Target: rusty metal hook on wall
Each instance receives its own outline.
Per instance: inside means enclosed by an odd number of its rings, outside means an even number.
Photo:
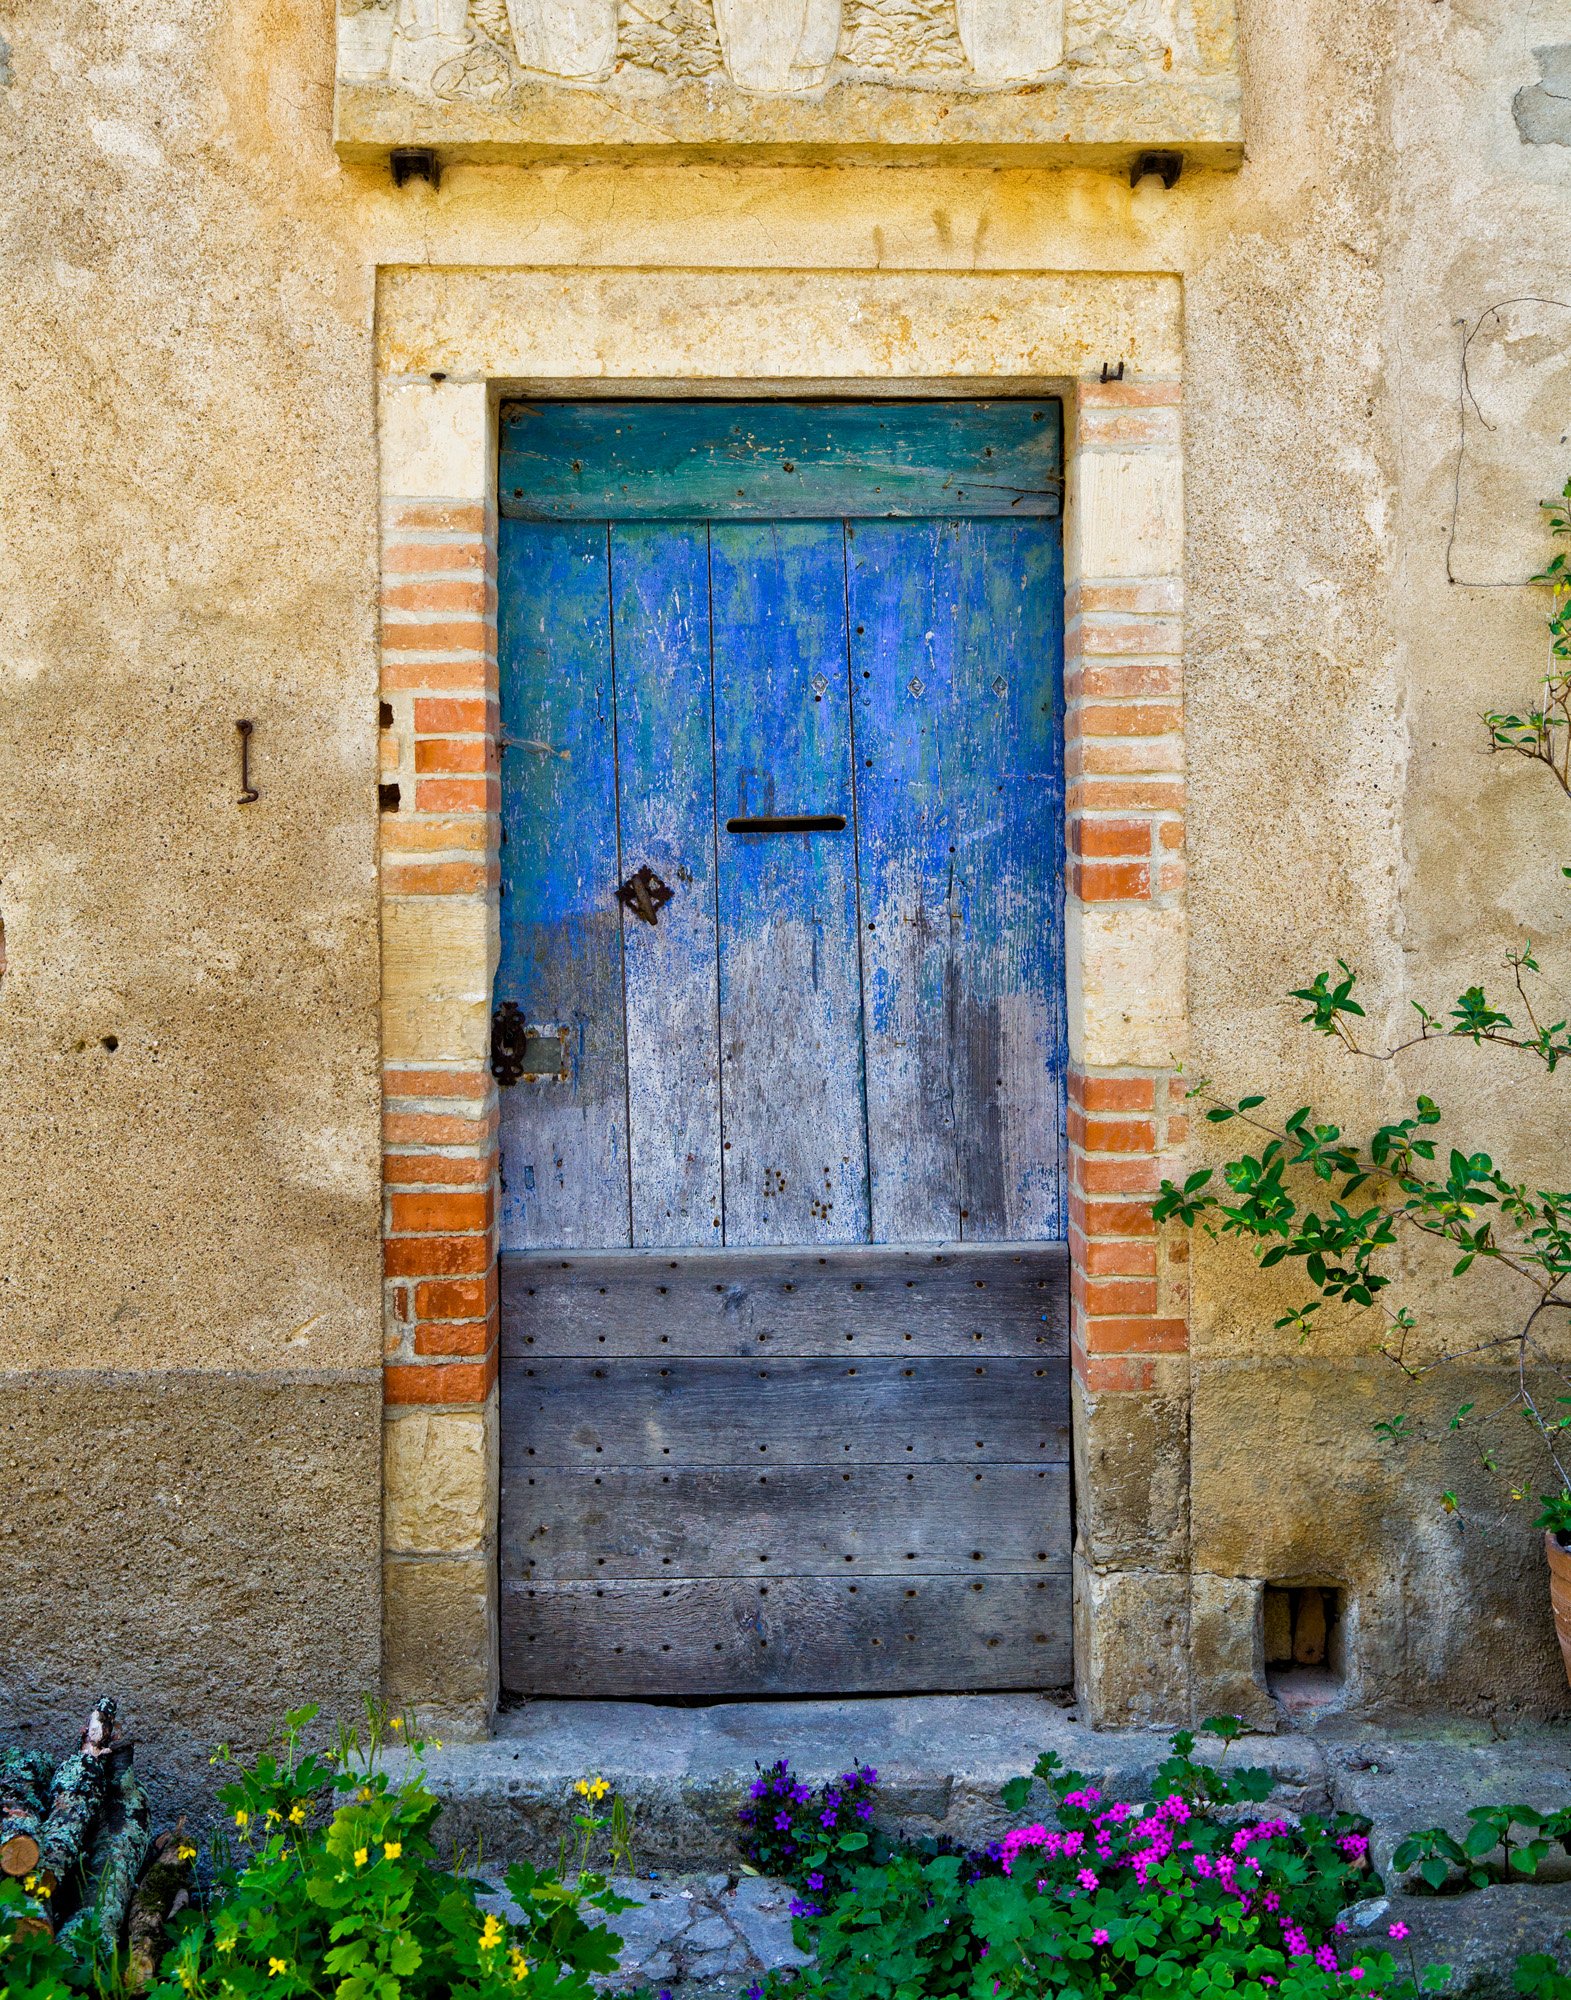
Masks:
[[[238,720],[235,725],[240,737],[241,765],[241,791],[238,803],[243,805],[258,801],[260,795],[258,790],[252,785],[249,764],[251,739],[255,724],[249,720]]]

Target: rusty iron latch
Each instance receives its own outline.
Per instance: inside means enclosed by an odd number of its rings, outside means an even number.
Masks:
[[[523,1080],[562,1080],[570,1074],[568,1051],[569,1029],[530,1025],[515,1001],[505,1001],[495,1009],[492,1020],[490,1069],[501,1087],[510,1087]]]
[[[672,898],[674,892],[646,863],[618,887],[616,899],[635,916],[653,926],[657,925],[659,912]]]

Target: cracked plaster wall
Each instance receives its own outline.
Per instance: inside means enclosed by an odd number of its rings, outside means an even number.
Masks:
[[[1458,321],[1519,292],[1558,296],[1571,151],[1524,144],[1512,108],[1555,36],[1551,0],[1243,0],[1248,161],[1239,174],[1193,173],[1156,201],[1094,171],[456,166],[435,196],[332,152],[333,21],[321,0],[2,4],[6,346],[0,377],[0,515],[10,559],[0,610],[0,892],[8,947],[0,1026],[0,1474],[28,1553],[0,1585],[0,1725],[63,1714],[114,1680],[140,1733],[245,1731],[292,1699],[346,1697],[375,1674],[378,1422],[374,269],[400,262],[1177,270],[1186,281],[1192,1063],[1224,1084],[1316,1097],[1351,1123],[1388,1109],[1407,1086],[1469,1101],[1475,1133],[1535,1175],[1564,1177],[1561,1124],[1541,1077],[1430,1051],[1398,1074],[1350,1064],[1305,1038],[1279,993],[1340,952],[1367,980],[1374,1031],[1471,980],[1530,929],[1561,988],[1571,975],[1565,883],[1571,809],[1532,773],[1481,755],[1476,711],[1532,692],[1544,605],[1528,590],[1448,588],[1444,566],[1456,442]],[[1390,1703],[1546,1708],[1565,1699],[1525,1517],[1469,1490],[1467,1529],[1437,1514],[1438,1466],[1375,1453],[1370,1418],[1402,1397],[1351,1327],[1322,1329],[1308,1353],[1271,1325],[1285,1298],[1205,1244],[1194,1261],[1194,1357],[1173,1369],[1174,1409],[1193,1386],[1193,1481],[1181,1478],[1182,1420],[1144,1421],[1118,1470],[1138,1555],[1162,1577],[1159,1646],[1201,1644],[1201,1683],[1234,1670],[1215,1632],[1219,1585],[1304,1561],[1305,1525],[1361,1601],[1356,1693]],[[1571,446],[1525,430],[1522,454],[1482,453],[1466,500],[1509,572],[1539,559],[1533,510]],[[1542,324],[1501,332],[1501,394],[1566,421],[1565,381]],[[258,805],[237,808],[236,717],[254,717]],[[1489,1334],[1509,1306],[1482,1282],[1447,1332]],[[154,1537],[156,1564],[78,1560]]]

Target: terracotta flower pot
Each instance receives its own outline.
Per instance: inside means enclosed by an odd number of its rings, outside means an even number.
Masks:
[[[577,80],[590,80],[608,76],[615,62],[617,43],[617,0],[506,0],[519,62],[527,69]]]
[[[1550,1593],[1556,1633],[1569,1681],[1571,1681],[1571,1551],[1561,1546],[1553,1532],[1545,1531],[1544,1544],[1550,1579]]]
[[[838,47],[841,24],[841,0],[715,0],[715,19],[728,75],[733,83],[744,90],[768,92],[813,88],[824,81]]]
[[[960,39],[978,81],[996,85],[1028,81],[1056,67],[1062,61],[1064,33],[1064,0],[956,0]]]

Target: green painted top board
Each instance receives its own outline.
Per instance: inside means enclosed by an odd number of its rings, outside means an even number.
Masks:
[[[860,403],[512,403],[503,410],[499,484],[502,515],[533,520],[665,520],[1058,517],[1062,498],[1061,407],[1055,399]]]

